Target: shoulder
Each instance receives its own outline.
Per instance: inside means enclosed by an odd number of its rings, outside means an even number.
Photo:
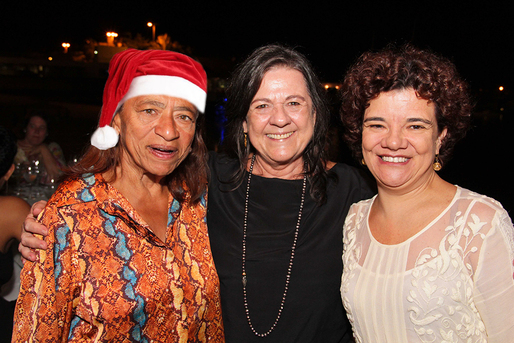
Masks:
[[[48,205],[46,206],[59,207],[90,202],[95,200],[99,194],[106,194],[107,190],[107,184],[99,174],[84,174],[79,177],[73,177],[65,179],[59,186],[56,191],[49,200]]]
[[[467,224],[473,228],[481,228],[486,225],[491,227],[490,234],[494,234],[496,232],[500,232],[509,243],[514,250],[514,229],[511,218],[506,210],[502,207],[501,203],[490,197],[459,187],[455,199],[453,206],[454,208],[453,212],[465,216]]]
[[[23,211],[28,210],[30,209],[30,205],[24,200],[20,198],[13,196],[0,196],[0,210],[4,211],[5,213],[9,213],[14,210],[18,210],[18,209]]]
[[[239,162],[235,159],[230,157],[225,154],[212,151],[209,154],[209,165],[211,176],[217,178],[221,176],[225,176],[232,175],[237,168]]]
[[[373,198],[365,199],[355,203],[350,207],[349,214],[354,214],[368,212],[371,207],[376,196],[371,197]]]
[[[16,225],[21,224],[30,211],[30,205],[24,200],[20,198],[13,196],[0,196],[0,223],[9,225],[16,224]]]
[[[503,213],[507,215],[506,211],[501,204],[501,203],[494,199],[485,195],[480,194],[464,188],[457,186],[458,190],[455,198],[455,205],[461,208],[467,208],[471,213],[478,212],[483,215],[488,215],[492,217],[498,213]]]
[[[21,199],[13,196],[0,196],[0,251],[4,253],[9,245],[9,242],[13,239],[20,240],[21,228],[23,222],[30,211],[30,207],[28,203]]]
[[[337,176],[337,188],[341,191],[358,191],[362,196],[357,200],[367,199],[376,194],[376,183],[365,171],[348,165],[343,163],[336,163],[329,171],[329,176],[331,172]]]

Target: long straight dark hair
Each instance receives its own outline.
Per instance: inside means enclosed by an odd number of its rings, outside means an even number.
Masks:
[[[227,133],[223,149],[228,155],[239,160],[239,167],[231,180],[237,187],[242,182],[250,153],[254,153],[255,149],[249,143],[245,148],[244,141],[243,121],[246,121],[251,102],[260,86],[265,73],[274,67],[282,66],[296,70],[302,73],[313,104],[313,110],[316,115],[314,133],[303,154],[303,159],[305,163],[305,172],[311,185],[310,192],[311,197],[319,204],[326,202],[326,190],[327,178],[325,149],[328,129],[330,121],[330,115],[325,96],[325,92],[319,80],[310,63],[304,55],[293,49],[282,45],[274,44],[264,46],[257,49],[241,64],[236,68],[226,92],[227,96]]]

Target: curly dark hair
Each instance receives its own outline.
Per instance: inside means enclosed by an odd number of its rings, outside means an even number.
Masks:
[[[249,156],[255,149],[249,144],[245,148],[244,141],[243,123],[246,119],[252,101],[260,86],[265,73],[274,67],[281,66],[294,69],[302,73],[313,104],[313,110],[316,114],[316,119],[313,136],[306,148],[303,155],[303,159],[306,165],[306,175],[311,186],[310,195],[319,205],[326,201],[326,195],[327,173],[325,168],[326,158],[324,149],[330,120],[330,114],[325,97],[325,93],[319,80],[310,63],[304,55],[291,48],[276,44],[259,47],[241,64],[236,68],[226,92],[227,98],[227,133],[223,148],[228,155],[239,160],[239,168],[231,181],[237,186],[242,182]]]
[[[464,137],[470,124],[470,119],[473,106],[469,93],[467,84],[459,75],[454,64],[448,60],[429,51],[420,49],[409,44],[398,48],[390,46],[378,52],[367,52],[361,55],[345,76],[341,92],[342,99],[341,110],[341,118],[346,130],[344,137],[357,160],[362,160],[362,131],[364,113],[370,102],[381,93],[395,90],[414,89],[418,97],[434,103],[438,128],[439,133],[446,128],[447,132],[440,149],[439,159],[442,164],[448,160],[452,152],[456,142]]]

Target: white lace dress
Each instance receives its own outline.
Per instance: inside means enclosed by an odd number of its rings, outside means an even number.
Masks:
[[[374,199],[365,200],[353,205],[346,219],[344,233],[343,273],[341,290],[343,302],[354,331],[356,342],[503,342],[514,342],[514,230],[512,222],[507,213],[497,201],[459,187],[450,205],[424,229],[406,241],[396,245],[382,245],[372,237],[368,225],[368,214]]]

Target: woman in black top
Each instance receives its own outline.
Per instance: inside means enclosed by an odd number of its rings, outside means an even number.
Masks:
[[[357,170],[346,165],[327,161],[325,149],[330,116],[320,83],[306,58],[294,50],[278,45],[269,45],[257,49],[236,69],[227,93],[228,101],[227,114],[228,118],[227,137],[224,146],[225,154],[210,153],[210,175],[207,218],[212,252],[220,280],[223,317],[227,342],[324,342],[352,342],[352,332],[343,308],[339,290],[342,271],[342,227],[350,204],[374,195],[365,180]],[[40,233],[32,224],[30,230]],[[31,256],[23,250],[27,259]]]

